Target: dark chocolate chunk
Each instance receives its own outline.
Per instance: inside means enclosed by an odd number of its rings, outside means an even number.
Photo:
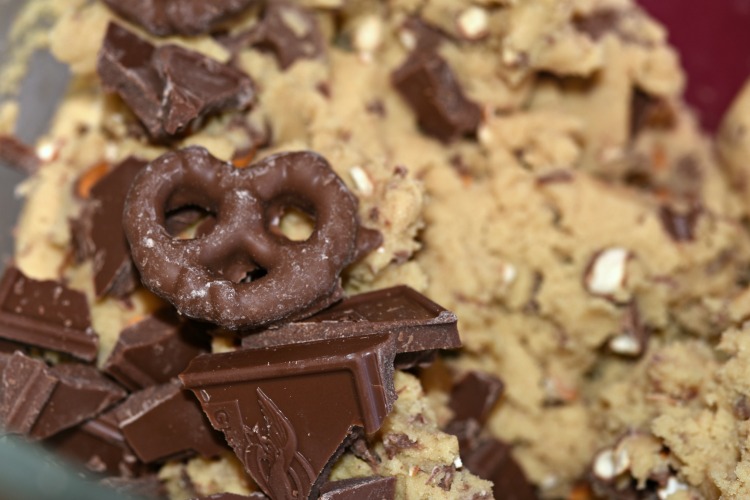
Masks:
[[[393,337],[385,333],[253,350],[241,350],[229,353],[198,356],[180,377],[186,386],[194,391],[214,427],[223,431],[228,441],[247,471],[265,492],[273,498],[303,498],[314,497],[327,476],[328,468],[350,442],[358,437],[360,427],[369,434],[379,430],[396,397],[393,381],[393,360],[396,351]]]
[[[274,54],[280,67],[285,70],[300,59],[313,59],[323,56],[325,52],[325,43],[317,21],[312,13],[299,5],[283,0],[275,0],[266,3],[261,19],[258,24],[248,31],[239,35],[222,40],[230,49],[235,51],[244,46],[253,46],[263,51],[268,51]]]
[[[414,448],[419,446],[417,442],[412,440],[404,433],[388,433],[383,438],[383,444],[386,454],[389,459],[393,459],[400,451],[407,449]]]
[[[651,329],[642,320],[637,303],[631,302],[627,306],[623,312],[620,327],[618,334],[609,340],[609,347],[614,353],[627,356],[638,357],[642,356],[647,349],[651,334]]]
[[[243,347],[254,348],[381,333],[393,333],[399,355],[396,366],[403,369],[420,360],[419,358],[400,357],[407,353],[422,353],[430,350],[459,348],[461,344],[457,328],[457,319],[455,315],[407,286],[399,286],[361,294],[348,298],[321,312],[302,320],[288,323],[243,337]]]
[[[671,237],[676,242],[689,242],[694,240],[695,234],[695,227],[703,211],[700,206],[695,206],[683,211],[678,211],[667,205],[664,205],[659,208],[659,215],[664,229]]]
[[[14,353],[7,362],[0,381],[0,391],[2,395],[2,404],[0,408],[0,427],[5,433],[28,435],[34,426],[57,384],[56,378],[49,373],[44,362],[30,358],[21,353]]]
[[[94,361],[98,351],[98,337],[91,327],[88,305],[84,294],[69,288],[59,282],[51,281],[39,281],[28,278],[16,267],[8,267],[0,283],[0,337],[27,345],[67,353],[87,361]]]
[[[489,416],[490,412],[502,394],[505,386],[502,381],[491,374],[475,371],[467,372],[452,388],[449,406],[454,413],[453,421],[475,420],[480,424],[484,424]]]
[[[475,103],[467,98],[453,72],[446,61],[434,51],[417,49],[411,53],[405,62],[391,74],[392,84],[407,102],[417,116],[418,123],[424,132],[444,142],[449,142],[463,136],[474,134],[480,123],[482,116],[481,108]]]
[[[239,14],[253,4],[256,0],[132,0],[125,1],[111,0],[103,0],[114,12],[126,19],[144,28],[155,36],[184,35],[192,36],[207,33],[217,28],[224,22]]]
[[[619,10],[604,8],[595,11],[583,16],[575,16],[573,19],[573,25],[575,29],[587,35],[596,42],[609,33],[617,33],[619,24],[622,18],[622,14]]]
[[[392,476],[390,477],[374,477],[356,478],[335,481],[326,483],[320,490],[320,500],[391,500],[395,499],[396,491],[396,478]]]
[[[188,132],[202,117],[230,109],[244,109],[255,101],[255,93],[251,79],[244,73],[228,65],[222,64],[199,53],[170,44],[157,47],[115,23],[110,23],[99,55],[97,69],[105,89],[116,92],[144,124],[154,140],[165,140]]]
[[[145,466],[139,461],[125,441],[112,410],[96,418],[87,421],[77,426],[62,432],[45,441],[44,445],[48,449],[63,456],[72,461],[80,464],[93,473],[129,477],[136,476],[145,470]]]
[[[414,49],[421,50],[436,50],[445,38],[444,34],[436,27],[428,23],[421,18],[412,16],[405,20],[400,29],[408,33],[408,35],[412,36],[414,40]]]
[[[160,460],[197,453],[203,456],[216,456],[227,449],[226,445],[220,433],[213,431],[195,398],[187,391],[182,390],[181,384],[176,380],[165,384],[148,388],[133,394],[123,403],[113,410],[126,441],[140,459],[147,464]]]
[[[29,175],[35,173],[38,169],[41,163],[40,159],[32,148],[23,143],[14,136],[6,135],[0,135],[0,164],[10,167],[21,172]]]
[[[376,241],[381,241],[378,233],[360,226],[357,214],[357,200],[323,157],[308,151],[275,154],[242,170],[217,159],[202,147],[191,147],[163,155],[154,161],[139,175],[129,193],[124,216],[124,224],[133,258],[145,286],[174,305],[181,314],[231,329],[254,328],[308,316],[339,300],[343,294],[339,274]],[[174,238],[167,232],[164,215],[182,207],[202,207],[216,216],[208,234],[189,240]],[[287,209],[296,209],[315,218],[315,228],[305,241],[291,241],[280,229],[280,220]]]
[[[34,439],[44,439],[97,415],[110,406],[125,397],[125,391],[104,377],[95,367],[74,363],[66,363],[49,367],[42,361],[30,358],[17,351],[11,358],[2,374],[3,400],[0,409],[0,421],[7,432],[22,434]]]
[[[456,471],[456,467],[453,465],[441,465],[439,466],[435,466],[428,477],[427,484],[434,485],[446,491],[450,491],[452,486]]]
[[[656,128],[663,129],[673,127],[676,121],[675,111],[672,107],[665,99],[653,96],[637,88],[634,88],[631,100],[630,137],[634,138],[643,130],[649,128]]]
[[[101,369],[130,390],[138,390],[143,388],[168,382],[184,370],[192,359],[198,355],[209,351],[210,339],[196,324],[188,321],[169,311],[163,311],[123,330],[110,356]]]
[[[510,446],[494,438],[483,438],[472,449],[467,451],[461,450],[461,457],[464,467],[481,478],[494,482],[493,492],[495,500],[537,500],[537,495],[521,468],[512,456]]]
[[[122,297],[132,292],[139,282],[137,274],[132,262],[128,245],[122,225],[122,215],[127,194],[135,176],[145,167],[146,161],[131,157],[119,164],[92,187],[89,204],[82,217],[89,217],[91,221],[86,224],[89,231],[87,247],[92,251],[95,292],[100,297],[107,294],[117,297]]]

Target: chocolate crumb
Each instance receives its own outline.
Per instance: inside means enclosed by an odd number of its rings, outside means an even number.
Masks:
[[[618,10],[605,8],[597,10],[584,16],[576,16],[573,20],[573,25],[578,31],[587,35],[596,42],[609,33],[617,33],[618,26],[622,17],[622,13]]]
[[[14,136],[6,135],[0,135],[0,163],[6,166],[28,175],[34,174],[40,167],[41,161],[34,150]]]
[[[662,226],[675,242],[686,242],[693,241],[695,236],[695,229],[697,222],[703,211],[700,206],[693,206],[685,211],[678,211],[667,205],[662,205],[659,209],[659,216],[662,223]]]
[[[455,466],[451,465],[444,465],[440,466],[435,466],[432,471],[425,484],[432,484],[437,486],[445,491],[450,491],[452,486],[456,470]]]
[[[417,441],[413,441],[404,433],[388,433],[383,438],[383,444],[388,458],[393,459],[397,454],[403,450],[417,447],[418,445]]]

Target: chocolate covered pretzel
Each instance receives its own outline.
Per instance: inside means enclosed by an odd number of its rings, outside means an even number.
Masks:
[[[166,154],[149,164],[138,176],[130,189],[124,213],[124,225],[133,258],[145,286],[174,305],[182,314],[233,329],[250,328],[308,316],[324,308],[342,296],[339,274],[351,262],[380,244],[380,233],[360,227],[357,215],[357,200],[323,157],[311,152],[296,152],[273,155],[245,169],[238,169],[213,157],[203,148],[192,147]],[[199,207],[213,218],[210,224],[202,224],[193,239],[178,239],[167,230],[168,215],[178,210]],[[300,210],[314,219],[314,228],[308,239],[294,242],[283,234],[279,224],[288,209]]]

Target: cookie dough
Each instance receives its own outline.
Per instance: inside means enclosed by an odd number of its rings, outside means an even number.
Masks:
[[[69,223],[81,210],[80,182],[134,155],[149,161],[170,149],[199,144],[219,158],[240,166],[281,151],[312,150],[324,156],[358,198],[360,221],[384,235],[381,247],[345,272],[345,288],[351,294],[398,284],[410,285],[457,314],[464,349],[417,375],[397,373],[398,402],[380,433],[363,446],[381,460],[369,464],[366,453],[347,452],[333,469],[332,479],[377,475],[396,476],[398,498],[490,498],[492,485],[462,468],[456,437],[442,431],[450,420],[449,380],[471,371],[490,373],[505,382],[505,393],[490,411],[484,431],[508,444],[541,498],[641,498],[742,498],[750,494],[750,462],[746,447],[750,402],[747,368],[750,244],[747,228],[750,86],[738,98],[713,145],[680,97],[685,79],[664,29],[630,0],[423,0],[364,1],[310,0],[282,4],[290,30],[312,43],[317,29],[322,45],[294,58],[273,43],[243,44],[247,33],[265,22],[259,5],[223,24],[217,35],[157,38],[109,10],[102,2],[70,1],[47,39],[53,54],[72,68],[73,81],[48,133],[38,143],[44,165],[20,187],[27,203],[16,232],[16,265],[35,279],[63,279],[88,297],[104,363],[123,328],[162,304],[142,287],[125,299],[95,295],[91,262],[72,259]],[[210,117],[193,133],[164,145],[150,141],[127,105],[101,89],[95,62],[108,22],[116,21],[155,44],[175,43],[241,69],[255,81],[258,102],[247,112],[231,111]],[[159,474],[173,499],[256,489],[230,454],[215,461],[199,458],[164,465]],[[393,74],[414,56],[413,66],[398,82],[419,82],[464,106],[476,106],[478,119],[439,135],[424,120],[443,112],[446,127],[453,126],[449,106],[440,100],[412,98],[397,85]],[[215,352],[235,348],[220,332],[214,339]],[[305,218],[284,220],[286,231],[301,231]]]

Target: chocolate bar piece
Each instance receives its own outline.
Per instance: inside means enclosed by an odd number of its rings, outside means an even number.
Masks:
[[[463,421],[474,418],[479,424],[484,424],[491,410],[503,393],[504,385],[502,381],[491,374],[475,371],[471,371],[466,374],[453,386],[449,406],[454,413],[453,421]]]
[[[374,476],[363,478],[355,478],[326,483],[321,489],[320,500],[394,500],[396,497],[396,478],[392,476],[388,477],[380,477]]]
[[[123,403],[112,411],[127,442],[141,460],[146,463],[151,463],[159,460],[197,453],[204,456],[216,456],[228,449],[220,433],[213,431],[195,398],[187,391],[183,390],[180,383],[176,379],[168,383],[148,388],[133,394]]]
[[[361,427],[368,433],[377,432],[396,398],[393,382],[393,361],[396,351],[394,337],[387,333],[371,335],[209,355],[198,356],[180,377],[185,385],[195,393],[214,427],[224,432],[228,442],[244,465],[246,470],[266,493],[273,498],[314,498],[327,475],[327,469]]]
[[[96,418],[87,421],[77,426],[60,433],[45,441],[44,445],[48,449],[84,466],[90,471],[94,473],[129,477],[138,475],[145,469],[144,465],[139,461],[125,441],[112,410]]]
[[[276,0],[272,2],[267,2],[259,22],[250,30],[235,36],[220,38],[221,42],[234,52],[248,45],[253,46],[263,51],[271,52],[275,57],[281,69],[285,70],[300,59],[314,59],[322,56],[325,52],[325,42],[315,17],[309,10],[290,2],[282,0]]]
[[[483,438],[469,451],[461,451],[461,457],[464,467],[481,478],[494,482],[493,493],[496,500],[534,500],[538,498],[533,487],[528,481],[523,471],[511,454],[511,447],[507,444],[493,438]]]
[[[87,211],[90,218],[88,238],[92,252],[95,290],[98,297],[108,294],[121,298],[133,291],[139,282],[135,268],[131,260],[128,244],[122,226],[122,216],[126,196],[134,178],[147,163],[131,156],[119,164],[92,187]]]
[[[397,358],[397,368],[404,368],[419,361],[426,351],[457,348],[461,346],[455,314],[445,309],[407,286],[398,286],[366,293],[348,298],[306,319],[285,324],[243,337],[242,345],[246,348],[255,348],[381,333],[393,334],[399,356]],[[417,358],[405,356],[409,353],[421,353]],[[402,355],[404,360],[411,360],[411,363],[398,363]]]
[[[195,323],[182,319],[175,312],[164,311],[130,326],[122,331],[112,352],[102,369],[131,391],[168,382],[184,370],[190,361],[198,355],[209,351],[209,338]]]
[[[401,66],[392,73],[391,80],[393,85],[416,114],[419,125],[424,132],[444,142],[449,142],[463,136],[475,133],[482,118],[481,108],[466,97],[460,84],[447,62],[434,50],[418,46]]]
[[[227,109],[244,109],[255,101],[255,92],[250,77],[237,69],[176,45],[168,44],[157,47],[117,24],[110,23],[99,55],[97,70],[105,89],[116,92],[142,122],[153,139],[163,141],[188,132],[197,119]]]
[[[51,281],[39,281],[28,278],[16,267],[8,267],[0,283],[0,338],[6,339],[32,346],[67,353],[86,361],[94,361],[98,351],[98,337],[91,327],[89,309],[84,294],[69,288],[59,282]]]
[[[125,397],[125,391],[102,375],[95,367],[74,363],[64,363],[49,368],[42,360],[33,359],[20,352],[15,352],[2,372],[2,388],[3,399],[0,408],[0,424],[6,432],[26,435],[33,439],[44,439],[97,415],[110,406]]]
[[[166,36],[178,34],[193,36],[209,32],[225,21],[239,14],[250,6],[256,0],[130,0],[126,1],[108,0],[103,0],[113,11],[132,22],[139,25],[156,36]]]
[[[220,493],[208,496],[195,498],[190,500],[265,500],[269,498],[265,494],[258,492],[254,492],[249,495],[242,495],[231,493],[224,492],[226,493]]]

